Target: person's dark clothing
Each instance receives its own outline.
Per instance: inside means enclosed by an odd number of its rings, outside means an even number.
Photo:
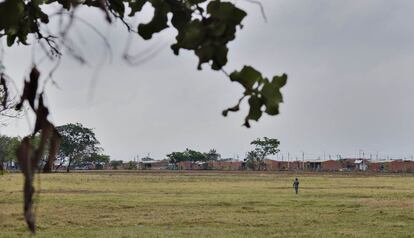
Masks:
[[[297,180],[296,178],[293,184],[294,190],[295,188],[295,193],[298,194],[299,184],[298,178]]]

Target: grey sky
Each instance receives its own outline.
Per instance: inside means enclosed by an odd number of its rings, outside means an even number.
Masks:
[[[413,154],[414,110],[412,106],[414,99],[413,65],[414,55],[413,1],[396,1],[376,0],[354,1],[336,0],[316,1],[268,0],[263,2],[269,22],[265,24],[258,7],[245,1],[236,2],[249,13],[244,23],[244,29],[238,32],[236,40],[231,43],[227,72],[240,68],[245,64],[254,66],[268,77],[286,72],[289,76],[288,83],[283,90],[285,101],[281,108],[281,115],[274,117],[265,116],[250,129],[241,127],[246,110],[223,118],[220,111],[234,104],[243,91],[236,83],[231,83],[222,73],[210,71],[206,65],[203,71],[196,71],[197,58],[185,51],[177,58],[169,48],[175,35],[173,30],[159,34],[150,42],[145,42],[136,37],[130,51],[137,53],[150,47],[165,47],[161,52],[149,61],[138,66],[130,66],[121,59],[123,49],[128,37],[120,24],[110,27],[103,26],[101,13],[80,12],[80,16],[95,24],[99,24],[99,29],[109,37],[114,53],[112,62],[99,69],[96,85],[91,91],[91,81],[103,54],[103,45],[95,34],[80,24],[75,29],[82,33],[81,46],[93,66],[82,66],[67,56],[54,76],[61,89],[52,86],[48,87],[48,102],[52,112],[51,119],[58,125],[71,122],[80,122],[89,127],[93,127],[105,150],[114,159],[130,160],[136,154],[143,156],[149,153],[156,158],[163,159],[166,153],[190,148],[204,151],[215,148],[226,157],[238,154],[241,159],[250,148],[249,142],[258,137],[266,136],[280,139],[282,153],[290,152],[293,157],[298,156],[304,151],[307,158],[339,153],[350,156],[356,156],[361,148],[367,156],[379,152],[381,156],[409,156]],[[30,67],[32,52],[31,47],[20,47],[6,50],[5,63],[7,72],[20,84]],[[0,132],[13,135],[28,133],[27,119],[12,122]],[[42,72],[50,70],[52,64],[46,63],[39,66]],[[147,10],[141,20],[147,20],[151,13]]]

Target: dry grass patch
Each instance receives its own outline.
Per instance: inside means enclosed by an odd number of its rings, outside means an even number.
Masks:
[[[414,232],[413,222],[414,218],[414,176],[369,176],[333,174],[220,173],[214,172],[167,173],[105,172],[103,173],[81,173],[41,175],[41,193],[36,202],[39,237],[410,237]],[[0,177],[0,237],[29,237],[22,216],[22,176],[18,174],[8,174]],[[300,179],[301,188],[298,196],[293,193],[292,182],[297,175]]]

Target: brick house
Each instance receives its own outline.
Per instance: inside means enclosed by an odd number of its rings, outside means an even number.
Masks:
[[[279,161],[267,159],[266,161],[265,159],[266,170],[273,171],[277,171],[296,170],[303,170],[303,162],[301,161]]]
[[[388,163],[388,171],[391,172],[413,172],[414,170],[414,161],[404,160],[394,160]]]
[[[138,163],[138,167],[141,169],[145,169],[160,170],[167,169],[169,162],[168,160],[152,160],[148,161],[142,161]]]
[[[340,160],[326,160],[328,161],[323,161],[321,165],[321,170],[324,171],[340,171],[343,167],[343,165]]]
[[[215,162],[210,162],[209,161],[208,166],[210,169],[223,170],[241,170],[242,168],[242,162],[240,161],[230,161],[226,162],[214,161]]]
[[[383,161],[381,162],[377,161],[373,161],[373,162],[368,163],[368,170],[374,172],[382,172],[386,171],[386,164],[390,162]]]

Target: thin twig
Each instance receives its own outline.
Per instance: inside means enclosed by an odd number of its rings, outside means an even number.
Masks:
[[[255,4],[259,6],[261,11],[262,16],[265,22],[267,23],[268,21],[266,16],[264,7],[260,1],[256,0],[245,0],[243,1],[249,2],[253,4]]]

